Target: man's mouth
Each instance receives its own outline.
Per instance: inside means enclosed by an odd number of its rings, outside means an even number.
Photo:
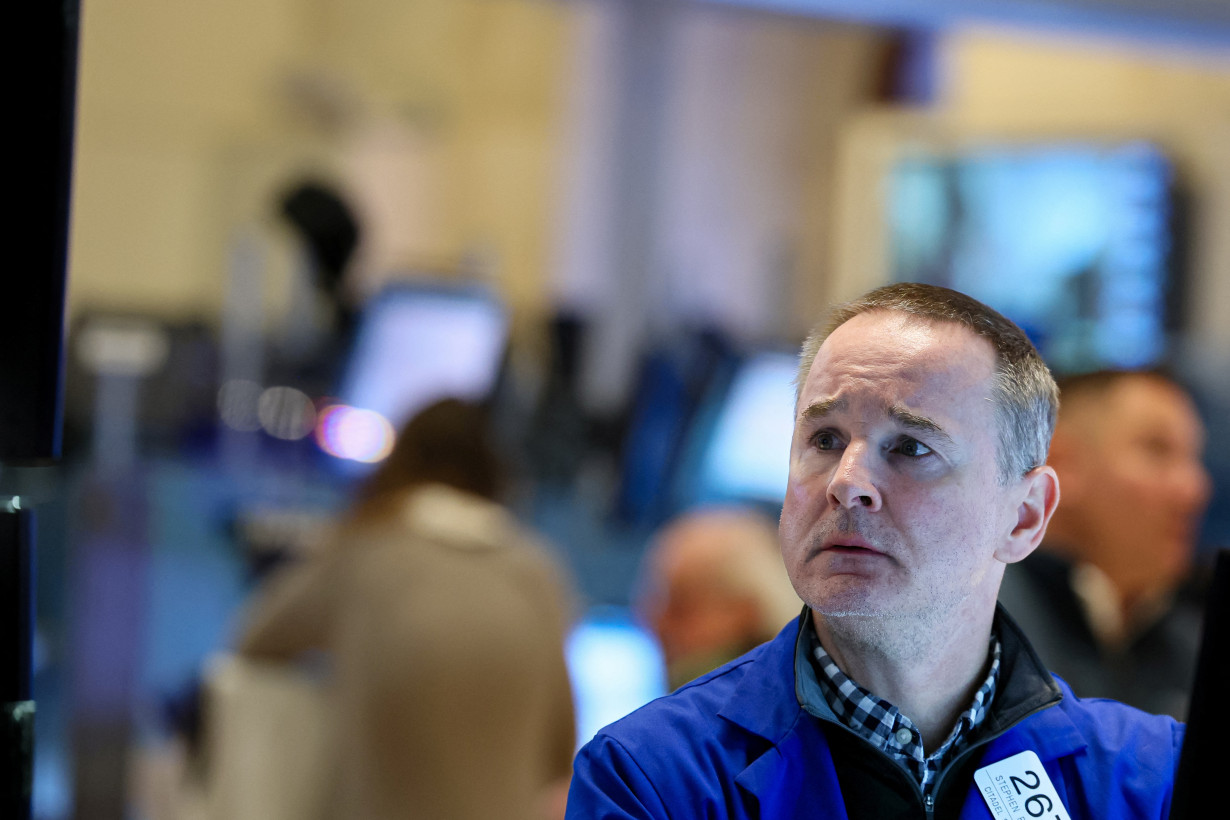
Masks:
[[[865,540],[860,537],[851,535],[838,535],[824,540],[821,550],[835,552],[843,554],[882,554],[876,549]]]

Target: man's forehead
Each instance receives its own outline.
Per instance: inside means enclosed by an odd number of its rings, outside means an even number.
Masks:
[[[857,316],[837,328],[819,349],[801,393],[796,422],[806,423],[851,410],[850,399],[858,399],[859,414],[874,409],[909,429],[928,432],[946,439],[973,424],[992,423],[995,354],[990,342],[960,324],[936,322],[897,312],[878,311]]]
[[[921,381],[937,375],[965,376],[961,381],[980,381],[994,372],[995,352],[990,341],[958,323],[937,321],[897,311],[877,310],[857,315],[836,328],[819,348],[808,375],[808,382],[819,376],[841,376],[849,373],[876,372],[899,379]]]
[[[976,333],[969,327],[957,321],[948,321],[892,308],[875,308],[855,315],[832,330],[828,338],[851,332],[865,332],[870,329],[889,328],[895,332],[904,331],[930,331],[944,335],[950,335],[961,338],[972,347],[980,347],[980,341],[989,345],[988,340]]]

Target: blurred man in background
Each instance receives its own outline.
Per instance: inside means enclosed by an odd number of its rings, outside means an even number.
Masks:
[[[773,522],[753,511],[715,508],[684,513],[659,531],[647,556],[637,610],[658,638],[666,661],[669,686],[672,690],[740,655],[774,636],[784,625],[798,615],[802,605],[784,570]]]
[[[1078,695],[1111,697],[1151,711],[1184,718],[1200,635],[1201,608],[1183,588],[1191,570],[1202,516],[1211,496],[1210,478],[1201,462],[1205,431],[1188,393],[1168,377],[1154,372],[1098,371],[1060,381],[1061,409],[1048,461],[1059,474],[1064,496],[1053,518],[1042,550],[1007,571],[1000,598],[1012,615],[1016,617],[1051,670],[1065,679]]]

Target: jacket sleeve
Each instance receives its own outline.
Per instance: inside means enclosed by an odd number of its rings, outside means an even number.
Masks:
[[[574,764],[574,770],[567,801],[566,820],[665,820],[670,816],[657,790],[633,757],[622,744],[608,736],[601,734],[580,750]]]

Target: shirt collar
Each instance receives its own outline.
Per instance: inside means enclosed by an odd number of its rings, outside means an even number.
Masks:
[[[1002,648],[997,635],[992,635],[989,648],[989,669],[985,680],[974,695],[968,708],[961,714],[948,738],[928,756],[924,754],[920,732],[910,719],[891,703],[870,693],[842,672],[819,642],[808,616],[799,627],[805,631],[810,663],[803,666],[815,676],[810,685],[797,688],[804,700],[803,705],[814,714],[828,714],[902,765],[917,781],[925,794],[930,792],[936,775],[946,764],[969,745],[988,713],[997,688]],[[814,702],[819,695],[824,704]]]

